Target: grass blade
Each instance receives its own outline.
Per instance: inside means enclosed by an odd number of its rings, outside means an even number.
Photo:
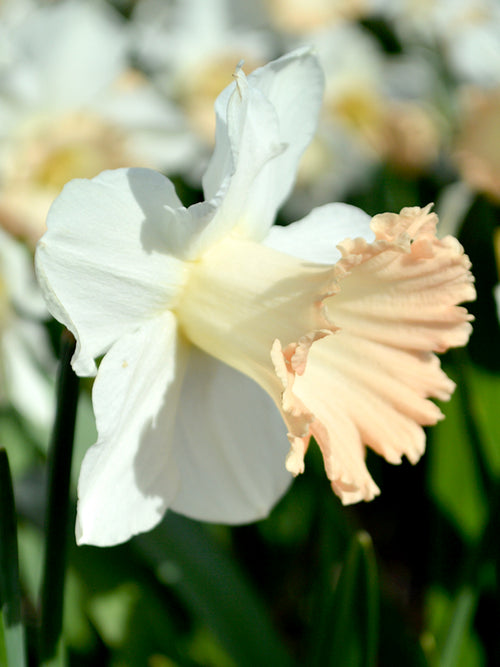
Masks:
[[[24,667],[26,660],[24,633],[21,617],[21,595],[19,583],[16,517],[12,481],[6,449],[0,449],[0,606],[1,610],[0,621],[0,664],[4,661],[7,666],[18,667]]]
[[[317,665],[330,665],[334,667],[373,667],[377,664],[379,615],[379,589],[376,563],[370,536],[365,531],[359,531],[353,536],[334,592],[331,598],[328,611],[325,615],[319,639],[319,650],[315,651]]]

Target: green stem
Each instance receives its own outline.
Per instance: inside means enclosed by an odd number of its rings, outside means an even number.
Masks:
[[[0,452],[0,627],[0,632],[3,638],[2,646],[0,652],[0,664],[4,659],[7,665],[14,665],[18,667],[23,667],[26,663],[24,632],[21,620],[21,595],[19,583],[18,554],[15,505],[12,480],[6,451],[2,448]]]
[[[61,359],[58,379],[56,415],[48,460],[47,500],[45,525],[46,535],[45,558],[41,590],[39,648],[41,663],[49,663],[55,660],[58,653],[62,633],[63,601],[69,510],[70,477],[77,404],[78,398],[78,379],[71,368],[70,363],[75,347],[75,340],[68,331],[64,331],[61,340]]]

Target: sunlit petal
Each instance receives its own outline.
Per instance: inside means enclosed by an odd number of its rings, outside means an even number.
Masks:
[[[36,258],[37,274],[51,313],[73,332],[78,343],[73,363],[76,372],[82,375],[93,375],[96,369],[93,359],[106,351],[122,334],[130,332],[171,306],[184,279],[183,264],[169,253],[167,233],[173,217],[165,207],[180,205],[172,185],[166,178],[152,171],[136,169],[105,172],[91,181],[76,180],[67,185],[52,207],[48,219],[48,231],[38,246]]]
[[[312,137],[316,126],[323,89],[323,75],[314,56],[307,48],[287,55],[257,70],[246,78],[241,71],[237,72],[235,84],[222,93],[216,105],[217,120],[216,148],[204,178],[204,189],[207,199],[216,195],[226,180],[231,179],[219,213],[220,218],[226,218],[228,227],[236,224],[238,232],[243,237],[260,240],[265,236],[274,220],[277,211],[291,189],[302,153]],[[308,94],[304,96],[303,89],[307,84]]]
[[[178,473],[170,455],[174,422],[187,354],[186,344],[178,337],[175,319],[172,314],[167,313],[147,323],[136,332],[122,336],[106,355],[100,366],[93,390],[93,401],[99,439],[87,453],[82,465],[78,488],[78,513],[76,533],[78,542],[100,545],[111,545],[125,541],[133,535],[150,529],[159,522],[178,488]]]

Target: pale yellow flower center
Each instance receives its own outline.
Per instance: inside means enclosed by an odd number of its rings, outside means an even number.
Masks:
[[[267,0],[269,11],[275,23],[280,29],[299,34],[320,28],[335,21],[358,18],[363,15],[367,8],[366,0]]]
[[[326,101],[326,107],[331,116],[339,120],[350,131],[361,137],[371,147],[376,150],[380,149],[383,126],[383,104],[378,93],[361,84],[355,87],[349,87],[338,96]]]
[[[124,135],[121,131],[96,115],[84,112],[78,112],[56,117],[42,117],[22,126],[11,139],[8,147],[0,194],[0,210],[8,228],[15,234],[36,239],[43,233],[46,214],[52,201],[59,193],[65,183],[74,178],[92,178],[105,169],[127,166],[130,162]]]
[[[37,123],[26,129],[17,144],[17,150],[11,155],[10,183],[24,183],[53,188],[59,191],[66,182],[73,178],[89,178],[94,176],[105,168],[115,168],[126,164],[125,138],[121,132],[99,117],[84,112],[70,114],[57,118],[53,118]]]

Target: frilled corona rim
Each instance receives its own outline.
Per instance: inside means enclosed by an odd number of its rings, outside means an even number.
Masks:
[[[415,207],[402,209],[400,214],[385,213],[374,217],[370,225],[377,238],[371,243],[362,238],[344,240],[338,247],[343,257],[332,267],[330,284],[318,300],[324,327],[305,335],[298,341],[283,348],[279,340],[275,340],[271,353],[276,373],[282,385],[281,407],[288,427],[291,447],[286,464],[289,471],[296,475],[304,471],[304,457],[311,435],[315,436],[325,458],[325,465],[334,489],[345,502],[372,498],[380,492],[369,476],[362,481],[328,460],[333,430],[314,410],[304,390],[297,392],[295,388],[301,377],[307,378],[312,357],[312,373],[320,377],[314,358],[316,346],[322,347],[323,361],[327,361],[330,350],[331,363],[335,366],[337,337],[352,335],[356,346],[356,339],[372,341],[401,360],[401,352],[407,353],[408,359],[420,355],[427,363],[435,352],[443,352],[449,348],[466,344],[471,331],[472,316],[456,304],[475,299],[475,293],[469,260],[458,241],[450,236],[440,240],[436,236],[437,217],[429,205],[424,208]],[[450,398],[454,386],[439,369],[431,385],[421,392],[424,397]],[[420,424],[437,422],[441,415],[434,403],[426,401],[430,409],[419,418]],[[408,327],[408,339],[399,340],[390,330],[397,323]],[[403,451],[414,463],[424,449],[419,444],[412,452]],[[319,392],[328,390],[328,386],[314,388]],[[361,348],[359,363],[364,364]],[[338,399],[332,394],[332,404]]]

